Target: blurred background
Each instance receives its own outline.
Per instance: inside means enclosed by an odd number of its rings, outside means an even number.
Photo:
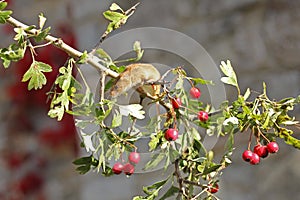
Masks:
[[[222,60],[230,59],[238,76],[242,91],[249,87],[257,91],[262,91],[262,81],[266,82],[270,98],[279,99],[300,94],[300,12],[300,1],[268,0],[191,0],[187,1],[175,0],[147,1],[143,0],[134,14],[123,28],[115,33],[135,28],[146,27],[164,27],[184,33],[201,44],[217,65]],[[23,60],[6,70],[0,67],[0,89],[2,93],[0,99],[0,199],[7,200],[118,200],[128,199],[141,193],[143,185],[159,180],[159,172],[133,175],[129,178],[122,176],[105,178],[95,173],[89,173],[83,176],[76,174],[72,161],[85,153],[79,147],[79,140],[71,117],[66,115],[60,123],[47,117],[47,108],[45,92],[49,91],[52,84],[48,84],[42,91],[26,92],[26,85],[19,81],[31,62],[30,57],[26,56]],[[269,200],[296,199],[300,197],[299,185],[300,175],[300,152],[279,142],[281,148],[277,156],[271,156],[258,166],[250,166],[241,159],[241,154],[247,145],[248,135],[238,134],[236,138],[236,148],[232,165],[224,171],[218,195],[223,200],[255,200],[264,199]],[[126,9],[134,5],[138,1],[70,0],[9,0],[9,7],[14,10],[14,17],[28,24],[37,24],[38,14],[42,12],[48,18],[47,25],[52,27],[52,34],[61,38],[67,43],[81,50],[91,50],[108,25],[102,14],[114,1]],[[39,50],[37,60],[43,61],[54,66],[55,71],[47,76],[51,83],[56,77],[55,70],[65,62],[67,55],[51,46]],[[147,62],[157,62],[174,65],[182,65],[170,55],[145,51]],[[0,25],[0,48],[6,47],[12,40],[13,31],[10,26]],[[234,100],[236,93],[230,86],[227,90],[227,98]],[[293,113],[300,118],[299,105]],[[216,146],[216,151],[222,151],[222,147]],[[294,136],[300,136],[299,132]]]

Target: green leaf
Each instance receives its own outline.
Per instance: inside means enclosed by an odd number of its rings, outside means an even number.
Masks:
[[[225,145],[225,151],[228,152],[232,152],[233,151],[234,139],[234,135],[232,130],[229,134],[228,138]]]
[[[218,164],[214,164],[213,166],[209,167],[206,166],[204,169],[204,170],[201,175],[204,176],[210,174],[210,173],[215,171],[219,169],[222,165]]]
[[[172,185],[167,191],[159,200],[164,200],[168,198],[173,196],[180,191],[179,188]]]
[[[19,44],[23,42],[25,40],[25,36],[27,35],[24,29],[22,28],[14,28],[14,32],[17,34],[14,36],[14,40],[18,41]]]
[[[247,89],[244,95],[244,100],[246,101],[249,97],[251,95],[251,91],[250,88],[247,88]]]
[[[78,60],[77,59],[76,63],[81,64],[82,64],[86,63],[88,58],[88,54],[86,50],[85,50]]]
[[[77,159],[74,161],[73,162],[74,165],[78,165],[78,167],[76,168],[76,172],[77,170],[80,174],[84,174],[86,173],[90,170],[92,166],[96,166],[98,162],[92,155],[87,157],[82,157]]]
[[[12,13],[12,11],[10,10],[6,10],[4,11],[0,11],[0,24],[5,24],[7,19],[9,18]]]
[[[152,151],[156,149],[160,141],[159,137],[156,135],[151,135],[150,137],[151,139],[148,144],[149,148],[149,151]]]
[[[80,134],[82,138],[82,140],[84,144],[84,146],[87,152],[97,152],[94,146],[95,145],[94,142],[93,137],[94,139],[95,132],[91,133],[93,134],[88,134],[84,132],[81,130],[80,129]]]
[[[147,200],[141,196],[136,196],[132,198],[134,199],[132,200]]]
[[[82,95],[75,95],[76,91],[80,89],[81,87],[80,83],[72,76],[73,64],[76,62],[72,59],[69,59],[67,67],[64,66],[59,69],[60,74],[55,81],[55,84],[59,86],[63,91],[63,92],[58,93],[54,93],[56,94],[53,98],[51,102],[50,109],[48,113],[49,116],[53,118],[58,118],[56,119],[61,120],[64,114],[64,112],[68,112],[74,115],[77,114],[81,114],[87,110],[90,107],[87,105],[82,106],[81,101],[85,102],[86,100],[90,100],[90,94],[88,89],[86,89],[86,94]],[[69,111],[69,106],[71,102],[77,105],[73,107],[73,112]],[[86,111],[90,112],[90,110]]]
[[[172,148],[169,148],[169,152],[170,162],[172,163],[177,159],[179,158],[180,154],[178,151]]]
[[[48,116],[50,116],[52,118],[57,118],[59,122],[61,120],[64,114],[64,110],[65,111],[63,106],[57,106],[53,108],[48,111]]]
[[[157,153],[159,154],[154,154],[151,160],[145,165],[144,170],[147,170],[155,167],[165,158],[165,154],[163,153]]]
[[[5,9],[6,8],[8,3],[4,1],[1,1],[0,4],[0,9],[1,11]]]
[[[193,139],[200,141],[201,139],[201,137],[199,133],[195,128],[191,128],[190,130],[191,136],[192,134]]]
[[[108,53],[101,48],[100,48],[96,50],[96,54],[100,57],[99,58],[105,59],[107,61],[112,62],[112,60]]]
[[[23,58],[25,53],[26,48],[26,44],[19,45],[17,44],[12,44],[7,48],[0,49],[0,58],[2,59],[4,67],[7,69],[11,61],[17,61]]]
[[[115,11],[119,10],[124,13],[123,9],[117,4],[116,3],[112,3],[112,4],[109,9],[113,11]]]
[[[222,77],[221,80],[223,83],[231,85],[236,86],[237,84],[236,80],[231,77]]]
[[[290,145],[298,149],[300,149],[300,140],[290,135],[294,133],[293,132],[292,130],[289,130],[285,128],[280,128],[279,137],[284,139],[286,144]]]
[[[40,30],[42,30],[44,26],[47,19],[46,19],[43,14],[42,12],[39,16],[39,26]]]
[[[104,17],[110,21],[114,22],[115,23],[116,23],[123,19],[127,17],[126,15],[118,12],[112,11],[108,11],[110,10],[106,11],[103,13]]]
[[[182,89],[183,87],[184,82],[182,76],[178,76],[176,86],[175,84],[175,89],[178,90]]]
[[[110,65],[109,68],[119,73],[122,73],[126,68],[127,67],[123,65],[123,66]]]
[[[145,118],[144,113],[145,115],[145,111],[143,110],[143,106],[139,104],[130,104],[128,105],[118,105],[120,112],[121,115],[126,116],[130,115],[138,119],[143,119]]]
[[[220,67],[222,71],[227,77],[231,77],[236,80],[237,80],[236,77],[236,75],[231,65],[231,63],[228,59],[226,64],[224,61],[221,61],[221,63]]]
[[[200,158],[201,156],[205,156],[207,155],[207,151],[201,141],[197,140],[194,140],[193,148],[194,147],[199,153]]]
[[[91,120],[87,120],[75,119],[75,126],[81,129],[83,129],[87,127],[88,125],[92,123]]]
[[[213,81],[209,80],[205,80],[201,78],[190,78],[194,83],[194,85],[200,84],[207,85],[208,84],[213,85],[214,84]]]
[[[12,11],[8,10],[3,10],[6,8],[7,4],[7,2],[0,2],[0,24],[5,24],[7,20],[10,16],[12,13]]]
[[[143,187],[143,191],[148,195],[155,194],[157,193],[157,195],[154,196],[157,196],[158,195],[158,190],[160,190],[163,185],[167,183],[166,182],[169,180],[167,179],[165,180],[159,181],[155,183],[152,185],[145,187]]]
[[[107,36],[110,32],[119,28],[124,24],[125,24],[127,20],[133,13],[135,9],[133,9],[134,7],[125,12],[116,4],[112,4],[111,9],[112,10],[105,11],[103,14],[103,15],[106,19],[110,21],[104,34],[103,35],[103,36]],[[120,11],[122,12],[117,12]]]
[[[107,91],[114,85],[115,79],[111,79],[105,84],[105,88],[104,91],[106,92]]]
[[[267,87],[265,82],[263,82],[263,93],[266,97],[267,95]]]
[[[3,62],[3,64],[4,68],[8,68],[11,62],[12,61],[4,59]]]
[[[88,164],[92,163],[92,157],[90,156],[86,156],[88,157],[82,157],[77,159],[72,162],[73,164],[77,165],[81,165]]]
[[[79,173],[80,174],[85,174],[90,170],[91,166],[89,165],[82,165],[84,166],[80,166],[76,168],[76,172],[77,170]]]
[[[37,42],[40,42],[44,40],[46,36],[48,36],[49,33],[51,29],[51,27],[49,27],[45,29],[40,32],[39,34],[34,37]]]
[[[232,66],[231,65],[230,61],[228,59],[226,64],[223,60],[221,63],[220,68],[222,71],[226,76],[227,77],[222,77],[221,80],[223,83],[235,86],[237,89],[239,94],[240,94],[240,90],[238,84],[237,78]]]
[[[46,84],[47,80],[44,74],[44,72],[50,72],[52,71],[52,67],[49,65],[41,62],[35,61],[31,64],[31,65],[29,69],[27,71],[23,76],[22,81],[23,82],[29,81],[28,86],[28,90],[30,90],[34,88],[35,90],[40,89]]]
[[[145,51],[141,49],[140,41],[135,41],[133,47],[133,49],[136,53],[136,57],[135,61],[139,61],[142,57],[144,52]]]
[[[297,97],[296,97],[295,101],[296,103],[300,103],[300,95]]]
[[[113,116],[112,123],[111,127],[114,128],[119,127],[122,123],[122,116],[116,109],[116,114]]]

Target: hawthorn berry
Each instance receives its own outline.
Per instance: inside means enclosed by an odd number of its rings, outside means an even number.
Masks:
[[[139,163],[140,159],[140,154],[136,152],[131,152],[128,157],[128,160],[132,163],[136,164]]]
[[[130,175],[132,175],[133,174],[135,169],[133,165],[129,163],[126,163],[123,168],[124,173],[129,176]]]
[[[198,115],[197,115],[199,120],[203,122],[206,122],[208,120],[209,116],[207,112],[205,111],[199,111]]]
[[[182,102],[180,98],[179,97],[175,97],[177,98],[172,99],[172,102],[171,100],[173,108],[175,109],[179,109],[182,104]]]
[[[178,130],[177,130],[173,128],[169,128],[165,133],[165,134],[164,136],[166,140],[171,141],[175,141],[178,137]]]
[[[210,183],[208,191],[211,193],[217,193],[219,189],[219,185],[216,183],[212,185]]]
[[[254,148],[253,152],[257,154],[258,156],[263,158],[267,157],[269,152],[268,153],[268,149],[267,146],[261,145],[262,144],[257,144]]]
[[[123,171],[124,167],[120,162],[118,162],[114,164],[112,170],[114,174],[119,174]]]
[[[253,153],[251,159],[250,160],[250,164],[255,165],[259,163],[260,161],[260,157],[255,153]]]
[[[201,96],[201,92],[200,89],[196,88],[197,87],[192,87],[190,90],[190,96],[193,98],[199,98]]]
[[[253,155],[253,152],[249,150],[245,150],[242,155],[243,160],[247,162],[251,162],[250,161]]]
[[[278,152],[279,148],[279,145],[275,142],[271,142],[267,144],[267,148],[269,153],[274,153]]]

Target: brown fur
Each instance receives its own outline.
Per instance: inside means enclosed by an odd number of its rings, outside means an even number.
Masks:
[[[135,87],[139,87],[145,84],[146,83],[158,81],[160,78],[160,74],[158,70],[152,65],[151,64],[139,63],[135,63],[137,64],[132,64],[127,66],[124,72],[122,72],[116,80],[111,90],[110,95],[114,98],[126,92],[131,88]],[[150,92],[151,96],[152,95],[158,92],[157,91],[153,91],[151,95],[151,90]],[[155,90],[159,90],[155,87],[149,86]]]

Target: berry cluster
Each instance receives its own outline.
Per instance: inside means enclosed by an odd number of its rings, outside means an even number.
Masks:
[[[259,143],[253,148],[253,151],[249,150],[245,150],[242,155],[243,160],[247,162],[250,162],[250,164],[255,165],[259,163],[260,162],[260,158],[266,158],[270,152],[272,154],[278,152],[279,148],[279,145],[275,142],[269,142],[267,145],[263,145]]]
[[[140,159],[140,154],[138,152],[134,151],[135,152],[131,152],[128,157],[128,162],[125,164],[120,163],[122,162],[116,162],[113,166],[112,170],[114,174],[121,174],[123,172],[127,175],[129,176],[133,174],[135,170],[135,166],[134,165],[139,163]]]
[[[166,140],[171,141],[175,141],[178,137],[178,130],[175,128],[170,128],[165,131],[165,135],[164,136]],[[209,117],[208,112],[202,110],[197,113],[197,117],[201,122],[205,122],[208,121]],[[171,99],[172,106],[175,111],[181,107],[182,107],[182,102],[180,98],[178,97],[176,97]],[[199,98],[201,96],[201,92],[200,89],[193,86],[192,88],[191,86],[190,93],[189,91],[191,97],[195,99]]]

